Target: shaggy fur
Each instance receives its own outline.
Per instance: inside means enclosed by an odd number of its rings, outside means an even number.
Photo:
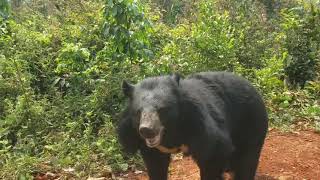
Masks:
[[[248,81],[231,73],[223,72],[204,72],[194,74],[182,79],[177,75],[153,77],[146,79],[134,86],[134,92],[124,92],[129,98],[128,104],[122,115],[118,128],[119,140],[125,152],[130,153],[135,153],[139,150],[144,160],[151,180],[167,180],[168,167],[170,160],[170,154],[162,152],[156,148],[150,148],[146,146],[144,141],[140,136],[138,132],[139,120],[139,108],[143,108],[151,105],[157,108],[161,120],[164,125],[165,129],[160,145],[168,149],[182,146],[186,146],[188,150],[187,154],[191,155],[199,167],[200,171],[201,180],[207,180],[222,179],[223,172],[228,171],[233,171],[235,180],[253,180],[255,175],[259,159],[261,149],[263,145],[267,130],[268,124],[267,115],[264,103],[260,95]],[[153,102],[146,102],[142,99],[137,98],[146,94],[156,95]]]

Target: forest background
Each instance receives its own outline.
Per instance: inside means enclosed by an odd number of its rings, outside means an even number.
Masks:
[[[184,75],[201,71],[231,71],[247,78],[260,90],[268,107],[270,127],[288,131],[297,128],[312,128],[320,133],[320,0],[314,0],[141,0],[0,0],[0,179],[28,179],[40,172],[63,172],[62,176],[79,178],[120,172],[142,166],[139,156],[129,157],[121,153],[115,132],[116,123],[119,119],[119,114],[125,103],[120,86],[123,78],[135,82],[149,76],[178,72]]]

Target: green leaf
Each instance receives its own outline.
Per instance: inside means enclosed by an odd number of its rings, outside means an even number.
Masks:
[[[117,7],[113,7],[112,11],[112,15],[115,16],[117,15],[118,7],[116,6]]]

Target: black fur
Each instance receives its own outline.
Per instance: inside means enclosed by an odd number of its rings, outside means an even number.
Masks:
[[[236,180],[253,180],[257,167],[261,149],[263,145],[268,126],[267,115],[263,101],[259,94],[248,81],[231,73],[223,72],[205,72],[191,75],[182,80],[179,75],[152,77],[144,80],[135,86],[121,120],[118,129],[119,139],[125,151],[130,153],[134,153],[139,149],[147,167],[148,173],[151,180],[163,180],[167,179],[168,165],[170,161],[170,155],[162,153],[156,149],[147,147],[144,141],[140,137],[137,130],[139,123],[139,108],[151,105],[159,108],[160,119],[166,128],[160,145],[167,147],[167,148],[178,147],[183,144],[188,146],[190,154],[199,166],[200,170],[201,180],[205,180],[222,179],[222,175],[224,171],[229,170],[234,172]],[[143,98],[138,99],[146,94],[156,95],[153,102],[144,102]]]

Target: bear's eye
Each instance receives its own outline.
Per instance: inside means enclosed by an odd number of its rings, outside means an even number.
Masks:
[[[140,117],[141,113],[141,109],[137,109],[136,114],[137,117]]]
[[[159,113],[162,114],[160,113],[165,113],[169,111],[170,109],[170,107],[160,107],[158,110]]]

